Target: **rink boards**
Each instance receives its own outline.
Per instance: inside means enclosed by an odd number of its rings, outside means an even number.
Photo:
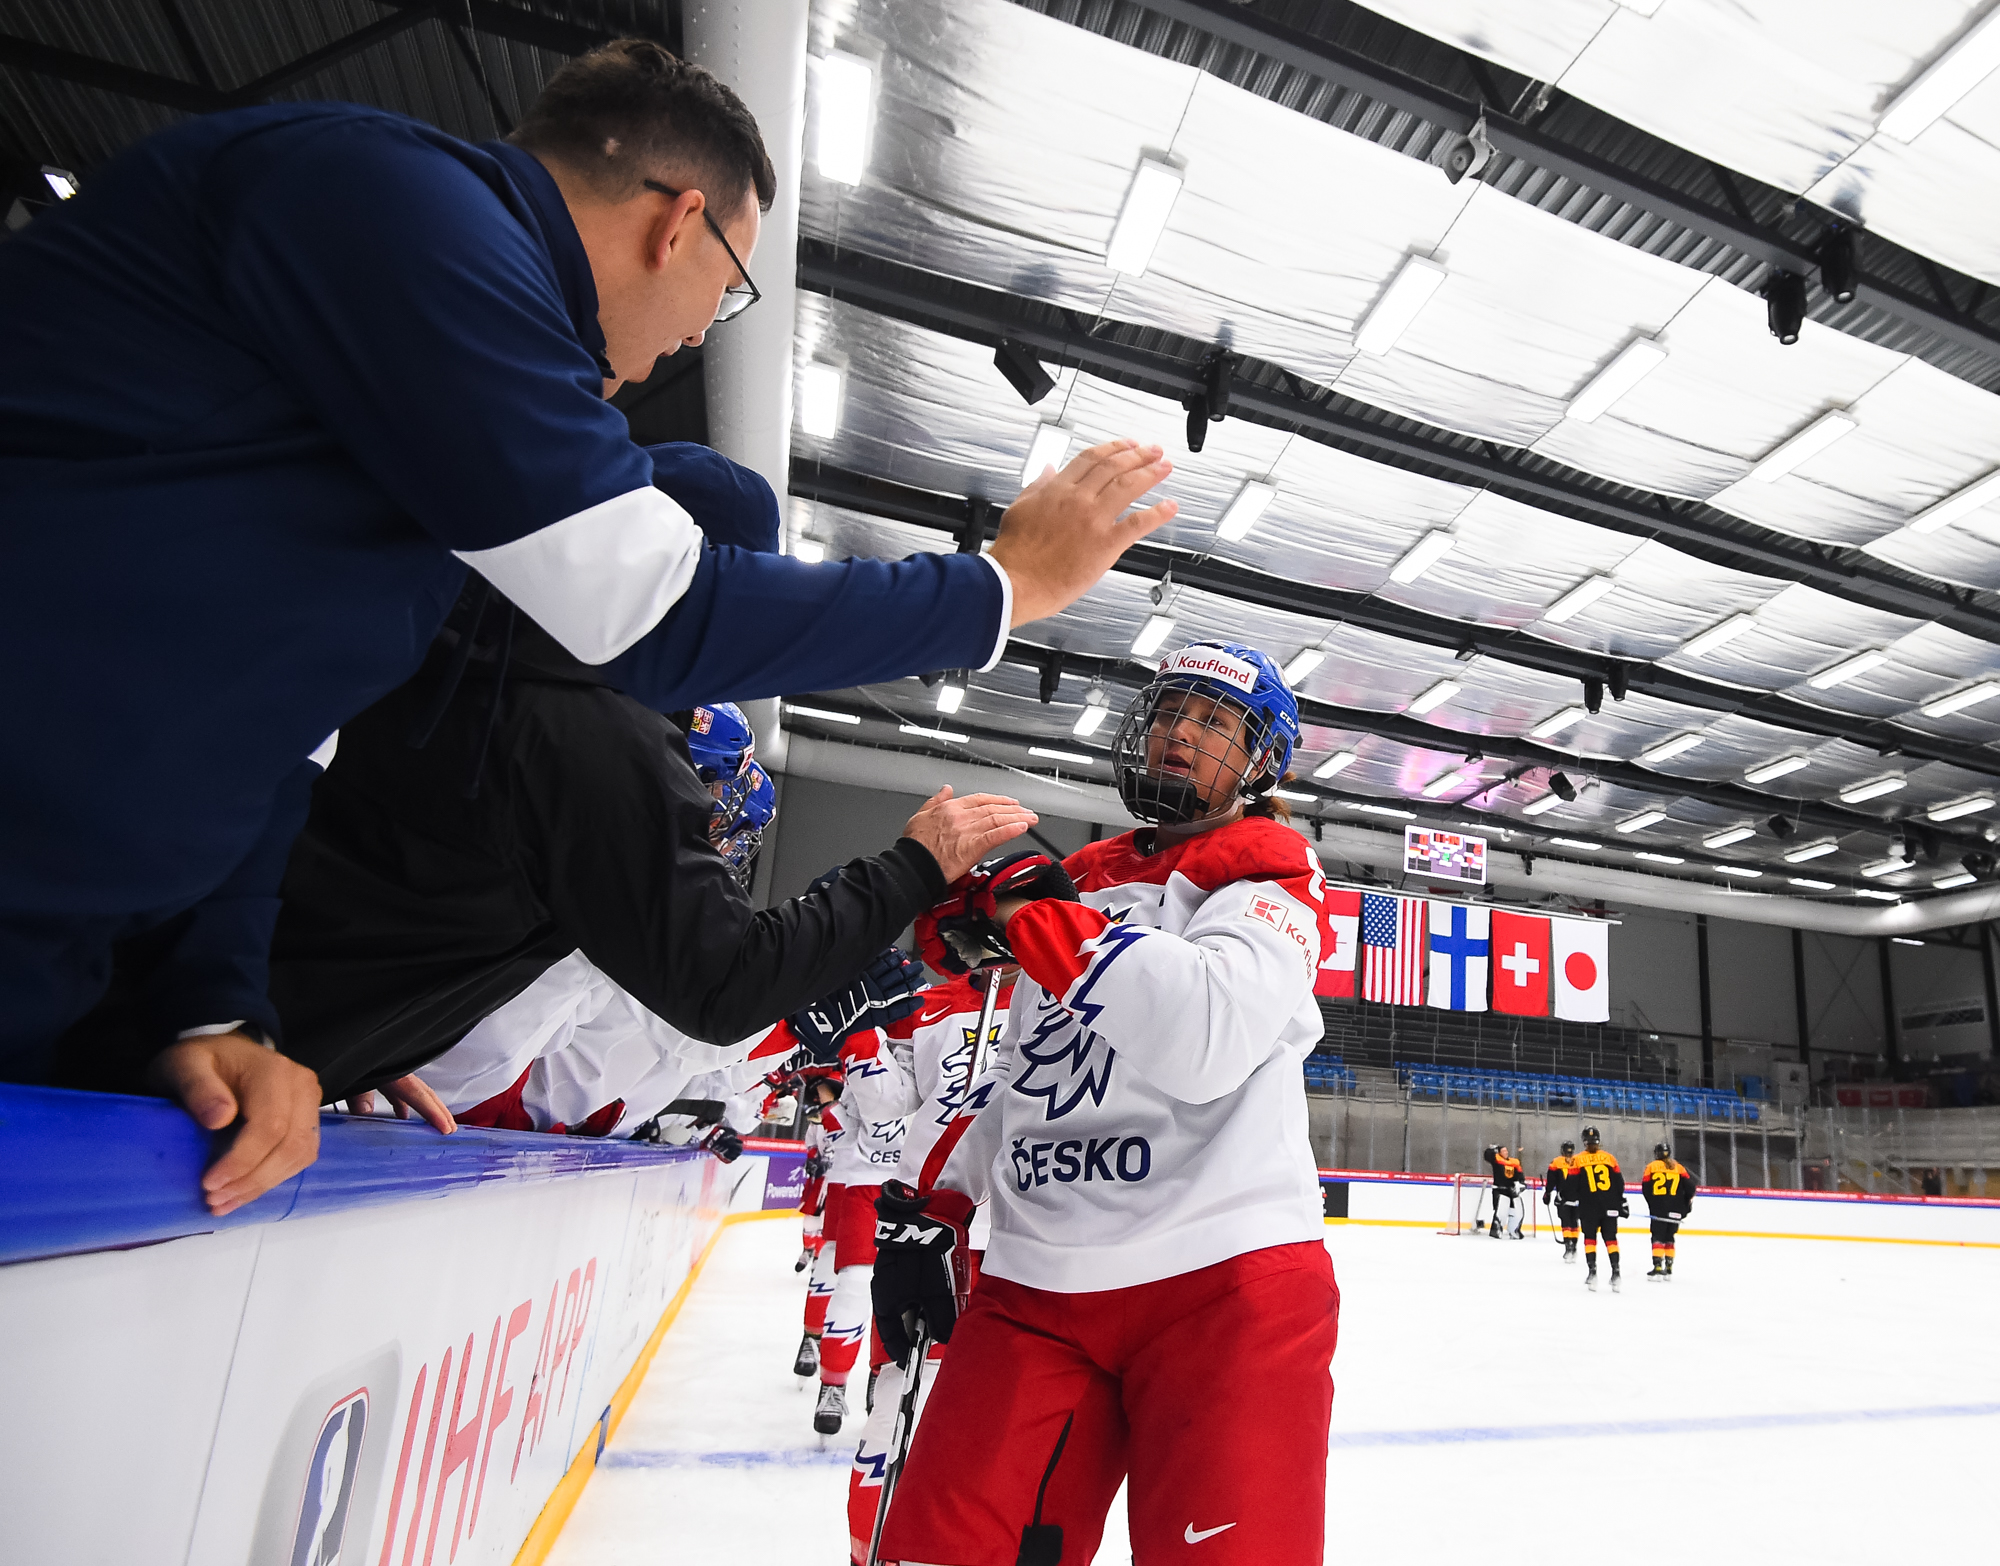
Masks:
[[[321,1164],[218,1227],[189,1198],[205,1149],[190,1122],[161,1103],[126,1099],[78,1118],[73,1096],[6,1088],[0,1107],[0,1370],[13,1404],[0,1439],[0,1507],[10,1561],[261,1564],[266,1563],[506,1566],[548,1509],[544,1534],[558,1526],[699,1259],[727,1217],[796,1205],[798,1157],[766,1143],[728,1166],[695,1151],[468,1130],[446,1139],[417,1126],[326,1117]],[[51,1221],[49,1190],[71,1189]],[[109,1166],[101,1190],[74,1196]]]
[[[1687,1237],[1740,1237],[2000,1248],[2000,1201],[1965,1198],[1932,1198],[1759,1190],[1702,1190],[1680,1232]],[[1450,1176],[1323,1170],[1320,1175],[1329,1221],[1442,1231],[1449,1216],[1452,1184]],[[1646,1237],[1647,1208],[1633,1181],[1627,1197],[1632,1217],[1620,1220],[1621,1236],[1634,1230]],[[1526,1199],[1539,1202],[1538,1190]]]

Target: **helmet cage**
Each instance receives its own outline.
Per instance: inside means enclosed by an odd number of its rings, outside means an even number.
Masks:
[[[1217,681],[1181,674],[1160,676],[1147,686],[1126,714],[1113,740],[1113,760],[1121,799],[1134,818],[1164,825],[1195,825],[1224,817],[1241,800],[1255,800],[1267,795],[1279,780],[1284,750],[1276,721],[1246,704],[1238,693]],[[1190,778],[1150,768],[1147,743],[1157,721],[1176,730],[1191,721],[1198,731],[1192,747],[1236,774],[1237,783],[1218,799],[1205,799]],[[1199,697],[1213,704],[1206,716],[1191,720],[1184,710],[1188,697]]]

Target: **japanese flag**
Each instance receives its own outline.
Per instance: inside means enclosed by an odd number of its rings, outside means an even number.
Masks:
[[[1551,921],[1555,988],[1554,1013],[1560,1019],[1587,1022],[1608,1022],[1608,927],[1597,920],[1564,918]]]
[[[1496,910],[1492,920],[1493,1010],[1505,1014],[1544,1017],[1549,1016],[1551,985],[1551,919]]]
[[[1361,899],[1359,891],[1330,889],[1324,893],[1327,931],[1324,943],[1324,953],[1314,983],[1314,995],[1333,998],[1352,998],[1356,992],[1356,975]]]

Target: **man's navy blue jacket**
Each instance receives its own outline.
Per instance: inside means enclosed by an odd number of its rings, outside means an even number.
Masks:
[[[0,1078],[38,1075],[50,1041],[103,990],[112,941],[184,911],[230,880],[271,824],[284,782],[335,728],[414,673],[471,565],[614,686],[660,711],[878,680],[940,667],[986,667],[997,657],[1010,615],[1005,575],[974,555],[818,566],[706,545],[685,512],[652,485],[652,463],[602,397],[602,341],[588,261],[553,180],[530,157],[499,143],[475,149],[413,121],[347,105],[302,105],[215,114],[147,139],[0,249],[0,666],[7,670],[0,772]]]

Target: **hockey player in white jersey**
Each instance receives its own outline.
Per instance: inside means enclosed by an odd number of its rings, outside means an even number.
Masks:
[[[973,1100],[975,1068],[992,1056],[1000,1036],[1016,970],[1005,968],[978,975],[959,975],[925,990],[919,1011],[880,1030],[854,1033],[843,1047],[843,1057],[868,1052],[885,1069],[850,1076],[850,1100],[854,1111],[873,1120],[902,1116],[906,1123],[898,1177],[918,1186],[934,1183],[943,1162],[996,1084],[996,1074],[988,1072]],[[873,1532],[903,1380],[903,1369],[892,1361],[881,1364],[870,1385],[869,1409],[850,1472],[848,1498],[850,1550],[853,1561],[863,1563]],[[983,1207],[970,1224],[971,1272],[976,1282],[977,1258],[986,1241]],[[927,948],[923,954],[934,968],[946,959]],[[987,1009],[987,986],[994,986],[994,1011]],[[943,1356],[941,1342],[930,1351],[933,1362]],[[986,1040],[980,1039],[980,1021],[988,1016]],[[922,1395],[915,1411],[921,1418]]]
[[[980,867],[938,921],[979,965],[1000,951],[1021,965],[1003,1049],[1014,1057],[1010,1081],[960,1139],[930,1191],[892,1182],[879,1202],[876,1316],[888,1352],[901,1358],[916,1331],[952,1341],[881,1538],[881,1560],[983,1566],[1088,1563],[1123,1480],[1137,1566],[1199,1555],[1200,1566],[1318,1566],[1323,1559],[1325,1472],[1338,1308],[1307,1129],[1302,1062],[1323,1029],[1311,988],[1325,933],[1323,881],[1309,845],[1272,816],[1298,728],[1296,704],[1272,659],[1246,646],[1200,642],[1170,656],[1126,717],[1113,746],[1120,792],[1133,815],[1157,825],[1086,847],[1061,866],[1035,855]],[[993,1226],[979,1281],[961,1319],[967,1218],[990,1194]]]

